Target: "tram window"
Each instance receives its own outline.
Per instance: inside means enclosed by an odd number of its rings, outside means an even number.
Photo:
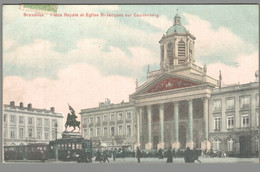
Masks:
[[[50,149],[53,149],[53,146],[51,146]]]
[[[66,145],[65,143],[64,148],[67,149],[67,144]]]
[[[72,145],[72,149],[75,149],[75,145],[73,143]]]

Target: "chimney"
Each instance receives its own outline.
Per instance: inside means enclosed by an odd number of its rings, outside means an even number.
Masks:
[[[31,110],[32,108],[32,104],[30,102],[28,105],[28,110]]]
[[[23,108],[23,102],[20,102],[20,108]]]
[[[13,101],[11,101],[10,104],[10,106],[14,107],[15,106],[15,102]]]
[[[55,109],[56,108],[52,107],[50,109],[52,113],[55,113]]]

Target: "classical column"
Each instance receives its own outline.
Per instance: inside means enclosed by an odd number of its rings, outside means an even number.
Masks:
[[[192,100],[188,100],[188,142],[186,143],[186,147],[190,147],[192,150],[194,146],[193,137],[193,107]]]
[[[203,150],[207,149],[206,150],[210,149],[210,143],[208,139],[208,98],[203,98],[203,133],[204,139],[201,144],[201,149]]]
[[[180,148],[179,137],[179,104],[178,102],[174,102],[174,126],[175,126],[174,130],[175,128],[174,133],[174,143],[172,144],[172,148],[178,149]]]
[[[160,122],[160,142],[157,146],[158,150],[160,148],[164,149],[164,104],[160,104],[159,107]]]
[[[147,109],[148,121],[148,142],[145,146],[145,149],[152,149],[152,137],[151,139],[152,135],[151,123],[152,113],[152,107],[150,104],[148,107],[147,105]]]
[[[137,108],[135,109],[137,120],[136,125],[137,123],[137,134],[136,132],[137,137],[137,141],[136,146],[140,146],[140,117],[139,108]]]

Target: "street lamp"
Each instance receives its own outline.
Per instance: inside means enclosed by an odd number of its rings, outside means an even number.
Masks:
[[[54,144],[55,154],[55,161],[58,161],[58,154],[57,143]],[[57,133],[58,125],[56,121],[55,126],[55,135],[56,133],[55,138],[57,142],[57,135],[58,131]]]
[[[55,126],[55,132],[56,136],[55,134],[55,138],[57,141],[57,133],[58,125],[56,121]]]

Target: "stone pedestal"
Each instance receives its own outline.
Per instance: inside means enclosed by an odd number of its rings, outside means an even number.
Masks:
[[[152,148],[152,143],[147,143],[145,146],[146,151],[147,150],[151,150]]]
[[[191,149],[195,148],[193,147],[195,146],[193,141],[189,141],[187,142],[186,143],[186,147],[189,147]]]
[[[157,149],[161,149],[159,148],[164,149],[165,144],[166,143],[162,142],[158,144],[157,145]]]
[[[178,149],[180,148],[180,143],[179,142],[176,142],[172,143],[172,149],[175,149],[173,148]]]
[[[207,150],[211,149],[211,143],[208,141],[205,141],[201,142],[201,149],[203,150]]]

